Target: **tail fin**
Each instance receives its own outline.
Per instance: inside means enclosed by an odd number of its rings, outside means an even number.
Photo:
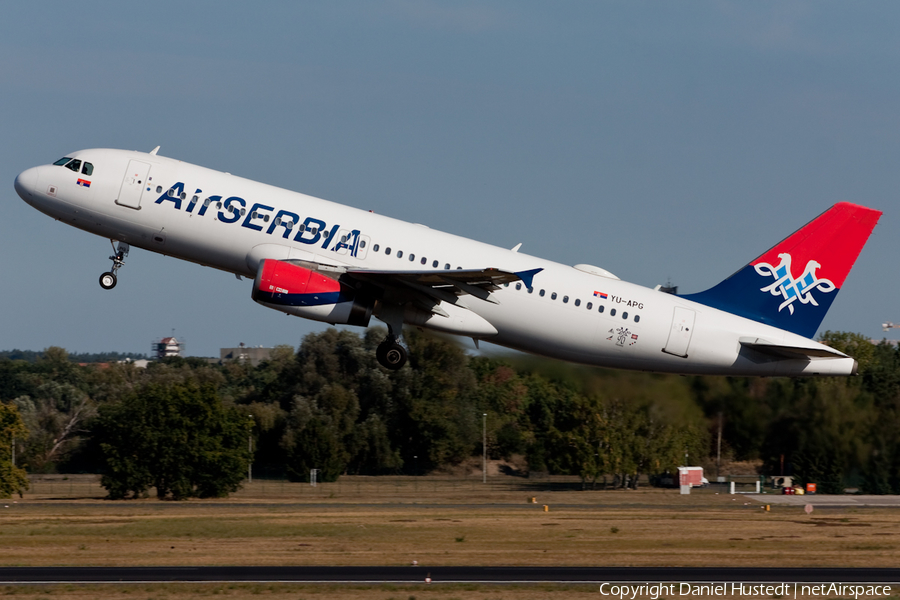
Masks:
[[[803,227],[722,282],[707,291],[680,297],[811,338],[818,328],[876,224],[882,212],[842,201],[835,205]]]

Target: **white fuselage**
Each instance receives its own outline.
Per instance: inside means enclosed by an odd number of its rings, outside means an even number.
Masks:
[[[498,304],[467,296],[464,303],[475,322],[487,321],[497,334],[487,334],[478,328],[433,326],[528,352],[580,363],[630,369],[691,374],[780,375],[850,374],[855,367],[852,358],[818,357],[776,360],[742,348],[741,339],[762,339],[769,343],[820,349],[820,345],[807,338],[675,296],[599,274],[594,273],[435,230],[156,155],[122,150],[94,149],[68,155],[93,164],[93,175],[88,177],[51,164],[23,172],[16,181],[17,190],[32,206],[52,217],[89,232],[141,248],[253,278],[261,259],[297,259],[325,265],[382,271],[498,268],[512,273],[540,268],[530,291],[523,283],[512,283],[492,293]],[[342,237],[354,229],[365,243],[350,253],[339,244]],[[128,180],[139,165],[149,165],[149,171],[138,173],[140,183]],[[244,209],[244,214],[228,212],[228,205]],[[175,194],[158,201],[178,183]],[[90,180],[89,188],[77,183],[78,179]],[[203,211],[205,198],[214,198]],[[433,316],[432,323],[448,317]]]

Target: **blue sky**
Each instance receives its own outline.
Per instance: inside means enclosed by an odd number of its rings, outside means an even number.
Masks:
[[[900,6],[894,3],[800,2],[384,2],[274,3],[133,2],[11,3],[0,23],[0,181],[5,182],[0,238],[5,274],[0,303],[0,349],[62,346],[72,351],[149,351],[151,340],[171,334],[187,340],[187,354],[209,356],[230,345],[297,345],[304,334],[325,327],[260,307],[251,301],[249,281],[134,248],[113,292],[103,292],[96,280],[109,266],[110,242],[52,221],[17,198],[12,184],[17,172],[81,148],[106,147],[147,150],[161,144],[161,154],[466,236],[566,263],[596,264],[628,280],[650,286],[670,280],[684,292],[700,291],[717,283],[837,201],[848,200],[886,212],[820,329],[848,330],[880,338],[882,320],[900,321],[897,228],[900,143]]]

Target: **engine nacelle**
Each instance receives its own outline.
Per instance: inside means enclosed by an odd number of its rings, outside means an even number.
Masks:
[[[371,317],[374,299],[360,298],[355,291],[343,285],[336,279],[314,271],[282,261],[271,259],[265,259],[260,262],[252,292],[253,300],[263,305],[289,314],[332,324],[345,324],[361,326],[367,326]]]

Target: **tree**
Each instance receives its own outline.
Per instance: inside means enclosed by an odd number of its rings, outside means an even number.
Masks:
[[[156,487],[157,498],[221,497],[238,489],[247,469],[249,457],[247,446],[248,416],[232,406],[224,406],[211,383],[199,383],[188,374],[164,372],[162,376],[144,384],[117,403],[101,407],[94,434],[102,453],[105,470],[101,483],[108,491],[111,498],[139,497],[146,494],[150,487]]]
[[[24,424],[15,406],[0,403],[0,497],[5,498],[16,492],[21,496],[23,491],[29,487],[27,477],[24,470],[13,465],[12,458],[14,440],[23,438],[26,432]]]
[[[358,402],[354,393],[337,383],[323,387],[313,398],[297,396],[289,417],[287,430],[282,442],[287,454],[287,474],[293,481],[301,481],[307,478],[311,469],[318,469],[320,481],[334,481],[345,471],[352,454],[354,428],[359,410]]]
[[[34,393],[34,397],[24,396],[18,397],[15,401],[29,432],[26,442],[24,458],[32,472],[44,472],[53,471],[56,463],[63,459],[80,441],[79,436],[86,432],[85,423],[96,414],[96,407],[86,393],[69,383],[60,383],[50,381],[39,386]]]

